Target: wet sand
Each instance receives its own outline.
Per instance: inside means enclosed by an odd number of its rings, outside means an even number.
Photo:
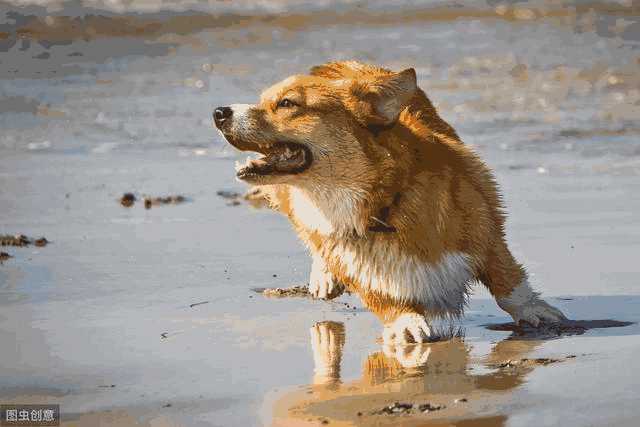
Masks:
[[[508,318],[478,285],[462,324],[465,338],[406,350],[385,348],[380,342],[381,324],[352,296],[328,303],[301,298],[266,298],[253,290],[305,284],[311,263],[283,217],[238,198],[238,204],[216,194],[221,190],[244,193],[245,187],[233,179],[233,162],[244,157],[226,146],[209,123],[213,106],[253,101],[264,86],[326,60],[354,58],[399,68],[415,65],[420,84],[467,144],[473,145],[494,169],[508,205],[508,240],[520,260],[527,265],[537,289],[574,319],[640,322],[640,218],[639,69],[634,29],[639,17],[632,10],[580,12],[571,23],[554,16],[503,20],[492,5],[481,18],[465,8],[457,18],[378,23],[345,19],[330,25],[320,19],[304,31],[265,20],[252,26],[192,28],[179,36],[161,32],[138,37],[105,36],[46,47],[37,42],[18,41],[0,56],[0,127],[0,235],[21,233],[50,240],[46,247],[1,247],[12,256],[0,264],[0,402],[60,403],[65,426],[168,426],[341,425],[575,426],[600,425],[633,426],[637,417],[639,325],[602,328],[608,324],[583,322],[584,334],[529,336],[510,331]],[[185,195],[185,203],[144,207],[143,196]],[[408,414],[378,413],[395,402],[414,404]],[[140,199],[128,209],[119,203],[126,191]],[[413,409],[425,404],[446,407],[425,413]]]

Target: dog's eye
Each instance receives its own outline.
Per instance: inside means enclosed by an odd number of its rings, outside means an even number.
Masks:
[[[297,105],[292,101],[286,98],[280,100],[277,105],[278,108],[291,108]]]

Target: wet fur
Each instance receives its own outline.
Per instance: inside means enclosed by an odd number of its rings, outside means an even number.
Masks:
[[[250,144],[266,144],[281,140],[295,140],[309,145],[314,158],[312,166],[302,174],[285,177],[267,177],[252,184],[261,186],[275,208],[287,215],[299,236],[313,255],[322,259],[336,280],[360,295],[364,303],[387,324],[405,312],[414,312],[433,317],[459,316],[463,311],[469,282],[480,280],[499,301],[510,296],[513,289],[526,282],[526,273],[507,248],[504,230],[505,216],[495,180],[487,167],[472,150],[461,142],[453,128],[441,119],[424,92],[415,86],[415,73],[412,69],[399,73],[355,62],[341,62],[314,67],[309,75],[291,77],[267,90],[256,108],[256,117],[242,126],[252,137],[238,137],[242,149],[251,149]],[[301,104],[295,111],[282,111],[273,106],[286,95]],[[233,141],[234,133],[224,134]]]

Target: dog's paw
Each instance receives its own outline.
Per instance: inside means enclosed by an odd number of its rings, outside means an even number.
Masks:
[[[554,324],[561,323],[567,320],[567,319],[561,311],[540,299],[537,300],[528,302],[528,304],[516,307],[510,314],[513,318],[515,323],[518,324],[525,322],[535,327],[538,327],[543,324]]]
[[[387,357],[395,359],[404,368],[409,369],[424,366],[427,362],[431,352],[431,345],[421,344],[397,345],[384,343],[383,348],[383,352]]]
[[[335,280],[332,274],[328,271],[324,265],[317,265],[322,263],[314,262],[309,282],[309,292],[312,297],[320,299],[332,299],[341,295],[344,291],[344,286]]]
[[[431,334],[431,329],[424,316],[417,313],[406,313],[401,315],[391,324],[385,325],[383,333],[383,339],[386,344],[404,345],[414,343],[423,343],[428,342]]]
[[[509,297],[495,298],[500,307],[511,315],[517,325],[518,324],[525,322],[535,327],[538,327],[543,324],[554,324],[561,323],[568,320],[561,311],[539,298],[538,294],[531,289],[526,281],[513,290]]]

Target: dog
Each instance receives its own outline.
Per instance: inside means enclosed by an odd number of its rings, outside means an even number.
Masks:
[[[517,321],[534,325],[566,321],[562,312],[542,300],[529,284],[524,267],[515,260],[505,242],[505,214],[493,173],[469,147],[462,143],[454,129],[441,118],[423,90],[418,87],[414,68],[398,72],[353,61],[329,63],[311,68],[309,74],[291,76],[263,92],[257,105],[235,104],[214,109],[214,123],[229,143],[242,151],[257,152],[261,156],[236,165],[236,178],[263,190],[273,207],[286,215],[313,257],[309,288],[315,298],[330,299],[339,296],[346,289],[359,295],[365,305],[383,321],[383,341],[396,344],[429,342],[432,320],[462,316],[472,282],[481,281],[496,299],[497,304]]]

